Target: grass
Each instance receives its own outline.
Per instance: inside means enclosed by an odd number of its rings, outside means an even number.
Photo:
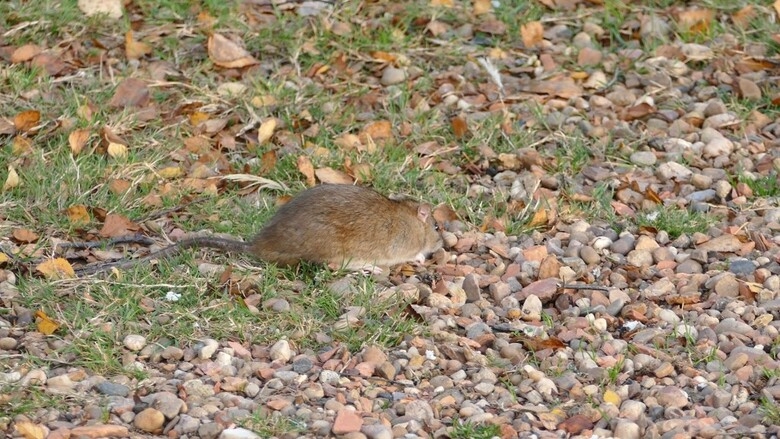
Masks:
[[[476,424],[469,421],[461,421],[458,419],[454,419],[451,431],[449,435],[450,439],[491,439],[495,437],[500,437],[500,426],[493,424]]]
[[[670,238],[675,239],[684,234],[690,234],[698,232],[703,233],[715,222],[715,218],[700,212],[692,212],[686,209],[678,208],[664,208],[656,211],[640,214],[637,218],[637,225],[641,227],[651,227],[658,231],[664,230],[669,234]]]

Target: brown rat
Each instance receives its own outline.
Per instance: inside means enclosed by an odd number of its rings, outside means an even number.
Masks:
[[[409,201],[392,200],[370,189],[357,186],[324,184],[303,191],[279,209],[254,238],[247,242],[217,237],[195,237],[186,239],[142,258],[95,264],[76,271],[80,275],[91,274],[113,268],[127,268],[146,261],[170,257],[187,248],[215,248],[223,251],[249,254],[263,261],[289,266],[304,261],[327,264],[333,268],[379,272],[381,268],[409,261],[422,262],[426,256],[442,247],[442,239],[435,227],[430,206]]]

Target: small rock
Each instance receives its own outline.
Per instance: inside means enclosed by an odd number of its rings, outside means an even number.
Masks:
[[[740,92],[741,96],[746,99],[753,100],[760,100],[762,96],[761,89],[752,81],[741,76],[738,80],[738,85]]]
[[[270,349],[269,355],[274,361],[278,361],[285,364],[292,358],[292,351],[289,342],[286,340],[280,340],[273,345]]]
[[[124,397],[129,395],[130,390],[127,386],[120,384],[114,383],[107,381],[103,381],[94,387],[101,393],[105,395],[112,396],[120,396]]]
[[[703,147],[702,152],[705,158],[711,158],[726,155],[724,156],[728,156],[734,149],[734,145],[732,141],[724,137],[717,137],[712,139]]]
[[[389,66],[384,69],[380,82],[382,85],[386,86],[398,84],[406,80],[406,74],[404,70],[400,69],[390,66]]]
[[[261,436],[248,429],[238,427],[236,428],[230,428],[223,430],[219,436],[219,439],[257,439],[261,438]]]
[[[756,270],[756,265],[751,261],[747,259],[741,258],[730,260],[729,271],[738,276],[745,276],[752,275]]]
[[[4,337],[0,338],[0,350],[11,350],[15,349],[18,344],[16,340],[17,339],[15,339],[11,337]]]
[[[655,165],[657,161],[657,157],[653,152],[649,151],[638,151],[631,154],[630,159],[631,163],[641,166],[651,166]]]
[[[196,437],[203,439],[216,439],[223,430],[224,427],[218,423],[214,422],[209,422],[211,423],[202,424],[198,429]]]
[[[332,429],[333,434],[340,435],[344,435],[346,434],[360,431],[363,425],[363,418],[354,411],[349,409],[344,408],[344,409],[339,410],[334,421]]]
[[[478,284],[476,276],[473,274],[469,274],[465,276],[463,283],[463,288],[466,294],[466,299],[468,303],[472,303],[481,300],[481,291]]]
[[[199,358],[204,359],[210,359],[216,351],[220,344],[215,340],[211,339],[205,339],[201,341],[202,345],[198,351],[197,349]]]
[[[133,420],[133,425],[139,429],[151,433],[160,433],[165,419],[163,413],[153,408],[147,408],[137,414]]]
[[[134,352],[140,351],[146,344],[146,339],[144,336],[133,334],[129,334],[124,338],[123,343],[126,348]]]
[[[533,295],[529,295],[525,300],[522,307],[522,311],[521,318],[526,321],[531,321],[536,322],[541,320],[542,302],[537,296]]]
[[[687,393],[681,389],[675,386],[665,386],[658,392],[657,399],[660,406],[667,408],[681,408],[686,406],[689,402]]]
[[[698,245],[697,249],[716,252],[735,252],[741,249],[742,245],[739,239],[735,235],[725,234]]]
[[[619,420],[615,426],[613,432],[613,436],[617,438],[626,439],[637,439],[641,437],[640,430],[641,432],[640,426],[633,422],[625,420]]]
[[[601,62],[603,56],[602,52],[593,48],[589,47],[583,47],[580,51],[578,55],[578,65],[584,67],[590,66],[597,65]]]
[[[665,162],[658,166],[656,173],[661,180],[671,180],[688,181],[693,173],[692,171],[683,165],[675,162]]]

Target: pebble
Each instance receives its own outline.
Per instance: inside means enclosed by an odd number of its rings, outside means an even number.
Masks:
[[[133,425],[137,428],[143,431],[156,434],[160,433],[165,419],[164,415],[159,411],[153,408],[146,408],[136,415],[133,421]]]
[[[395,68],[391,66],[387,66],[383,71],[380,83],[385,86],[393,85],[403,83],[406,79],[406,73],[403,69]]]
[[[640,166],[651,166],[655,165],[657,161],[657,157],[653,152],[647,151],[638,151],[631,154],[630,159],[631,163]]]
[[[135,334],[130,334],[124,337],[123,343],[125,347],[131,351],[135,352],[139,351],[146,346],[146,338],[143,336]]]

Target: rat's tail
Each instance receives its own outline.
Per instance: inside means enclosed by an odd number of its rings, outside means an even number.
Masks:
[[[234,239],[206,236],[199,236],[181,240],[175,244],[152,253],[140,258],[127,259],[126,258],[115,261],[98,263],[88,265],[75,270],[76,275],[80,277],[98,273],[113,269],[125,269],[154,260],[166,259],[178,255],[184,250],[190,248],[214,248],[224,252],[251,253],[252,248],[248,243]]]

